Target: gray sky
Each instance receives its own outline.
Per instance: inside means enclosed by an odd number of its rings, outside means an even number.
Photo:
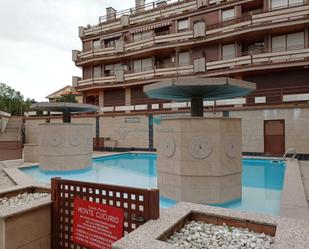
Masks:
[[[74,75],[81,76],[81,70],[75,66],[71,59],[71,49],[81,49],[81,43],[78,37],[78,26],[85,26],[88,24],[97,24],[99,16],[105,15],[105,8],[111,6],[118,10],[121,10],[135,6],[135,0],[0,0],[0,81],[9,85],[22,93],[25,97],[34,98],[38,101],[46,101],[45,97],[49,94],[57,90],[66,85],[71,85],[71,77]]]

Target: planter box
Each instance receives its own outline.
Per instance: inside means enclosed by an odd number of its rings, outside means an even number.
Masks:
[[[50,196],[48,196],[34,201],[11,208],[0,208],[0,249],[29,249],[27,248],[36,249],[50,249],[50,212],[51,205]],[[10,198],[19,194],[28,193],[50,193],[50,189],[38,187],[31,186],[27,187],[19,187],[6,191],[0,192],[0,198],[6,197]]]
[[[174,249],[179,248],[176,244],[172,244],[165,241],[175,232],[179,230],[189,221],[201,221],[212,224],[221,225],[224,223],[229,226],[236,227],[247,228],[258,233],[264,233],[274,237],[273,249],[289,249],[293,248],[302,249],[308,249],[309,239],[309,222],[305,220],[299,220],[282,217],[278,217],[267,215],[263,215],[251,212],[244,212],[228,209],[190,203],[182,202],[172,208],[161,210],[159,219],[150,221],[145,224],[112,245],[112,249],[125,249],[129,248],[140,249]]]

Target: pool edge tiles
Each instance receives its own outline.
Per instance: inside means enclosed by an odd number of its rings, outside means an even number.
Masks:
[[[78,172],[55,175],[49,173],[40,172],[34,167],[27,170],[22,169],[26,174],[31,175],[36,179],[42,181],[41,177],[45,177],[44,183],[48,183],[51,177],[62,177],[67,179],[117,185],[151,189],[152,188],[157,188],[156,160],[157,156],[153,153],[125,153],[113,155],[101,156],[93,159],[93,167],[85,172]],[[215,205],[222,207],[248,211],[266,213],[275,215],[279,214],[281,194],[284,179],[285,165],[283,161],[277,161],[273,164],[271,160],[250,159],[246,158],[243,161],[243,175],[249,179],[243,179],[243,196],[240,203],[233,201],[228,205],[224,204]],[[173,206],[177,201],[161,196],[161,208],[167,208]],[[259,196],[260,199],[256,199],[255,196]],[[271,208],[267,207],[271,204]]]

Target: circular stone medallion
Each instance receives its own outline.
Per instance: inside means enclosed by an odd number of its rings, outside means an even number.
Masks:
[[[60,145],[62,141],[62,138],[58,135],[53,135],[53,136],[49,138],[49,144],[54,147],[56,147]]]
[[[69,139],[70,143],[73,147],[76,147],[80,145],[81,141],[81,139],[79,135],[75,134],[73,135],[71,135]]]
[[[168,136],[163,139],[161,149],[162,147],[162,152],[165,157],[172,157],[175,153],[176,147],[176,143],[174,138],[170,136]]]
[[[227,157],[232,159],[237,157],[240,153],[240,146],[238,142],[238,138],[229,137],[231,138],[227,138],[224,146]]]
[[[195,137],[191,139],[191,141],[189,145],[189,151],[192,157],[198,159],[204,159],[208,157],[211,154],[212,150],[212,145],[211,140],[209,136],[198,136],[200,137]]]

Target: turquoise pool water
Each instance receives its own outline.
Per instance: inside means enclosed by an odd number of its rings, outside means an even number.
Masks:
[[[82,171],[66,172],[55,172],[51,173],[42,172],[37,166],[21,169],[27,174],[33,177],[40,182],[48,183],[52,177],[61,177],[67,179],[121,185],[145,188],[157,188],[157,182],[156,159],[156,154],[133,154],[129,153],[125,154],[98,158],[93,160],[93,167]],[[282,161],[263,160],[249,159],[243,159],[242,190],[242,196],[241,200],[237,200],[216,206],[220,206],[242,210],[273,214],[278,214],[280,206],[280,200],[284,177],[285,165]],[[176,202],[167,198],[161,197],[160,202],[161,207],[169,207],[175,204]]]

